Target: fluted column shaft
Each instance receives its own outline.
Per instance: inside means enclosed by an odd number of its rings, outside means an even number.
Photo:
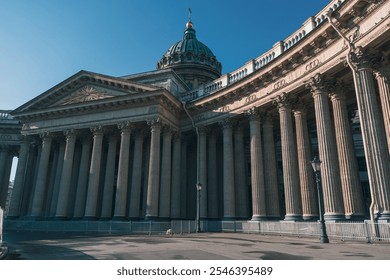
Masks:
[[[61,141],[59,145],[57,161],[55,173],[55,175],[53,187],[51,200],[50,205],[50,211],[49,216],[51,217],[55,217],[56,213],[59,194],[59,190],[60,186],[62,172],[64,160],[65,148],[65,142]]]
[[[372,200],[380,219],[390,219],[390,158],[387,146],[383,119],[381,119],[375,92],[372,70],[369,66],[370,56],[358,47],[355,52],[351,54],[351,59],[357,69],[353,71],[358,108],[362,131],[363,143],[366,159],[367,169]]]
[[[77,184],[76,197],[74,211],[74,218],[81,218],[84,216],[86,196],[87,194],[88,179],[90,162],[91,156],[91,149],[92,145],[90,137],[86,137],[82,139],[82,152],[80,162],[80,167],[78,180]]]
[[[357,161],[354,149],[352,135],[349,123],[346,103],[344,93],[339,92],[337,93],[331,94],[335,124],[335,131],[339,162],[340,170],[341,185],[343,194],[344,207],[346,218],[351,219],[360,219],[364,217],[363,197],[358,168]]]
[[[180,135],[177,131],[174,136],[173,143],[172,166],[172,180],[171,203],[171,219],[180,219],[180,211],[181,189],[181,140]]]
[[[18,163],[15,175],[15,179],[12,193],[10,206],[9,208],[8,217],[19,217],[21,213],[20,213],[23,194],[24,192],[24,186],[26,179],[26,174],[27,162],[29,151],[29,147],[30,143],[25,140],[21,144],[19,154]]]
[[[172,171],[171,163],[172,141],[172,132],[167,127],[163,134],[163,140],[161,168],[161,178],[160,193],[159,216],[161,218],[170,218],[170,208],[171,186],[171,169]]]
[[[115,164],[116,160],[117,140],[117,135],[113,133],[109,137],[106,165],[105,176],[103,191],[102,210],[101,214],[101,218],[106,219],[111,219],[113,212],[113,203],[114,191],[115,181],[114,183],[115,175]]]
[[[119,129],[121,129],[121,138],[119,160],[118,169],[118,173],[116,190],[115,205],[114,218],[121,219],[126,217],[126,210],[128,183],[129,162],[130,144],[131,124],[128,122],[118,126]]]
[[[296,145],[294,140],[294,136],[292,118],[292,111],[289,103],[285,95],[282,95],[277,98],[276,102],[277,102],[280,119],[281,143],[282,150],[283,172],[285,199],[285,205],[286,211],[285,220],[298,220],[302,219],[302,208],[301,195],[299,181],[299,173],[297,163],[297,154]]]
[[[222,123],[223,135],[223,198],[224,204],[223,211],[224,215],[223,218],[228,220],[235,218],[235,197],[234,174],[234,160],[232,134],[232,126],[231,121],[227,120]]]
[[[0,145],[0,207],[4,208],[3,201],[3,199],[5,203],[5,198],[3,198],[3,182],[5,177],[5,172],[7,159],[8,149],[6,145],[2,145],[1,147]],[[8,183],[7,185],[7,191],[8,189]]]
[[[314,100],[316,120],[319,155],[321,162],[321,179],[324,201],[324,208],[325,212],[324,216],[326,220],[335,220],[344,218],[344,209],[342,199],[340,176],[337,154],[336,143],[332,126],[331,127],[332,122],[330,114],[329,103],[327,93],[325,86],[325,79],[321,75],[317,74],[308,86],[312,93]]]
[[[32,208],[31,212],[31,216],[36,217],[41,217],[43,213],[43,203],[44,203],[46,187],[49,164],[50,153],[52,142],[52,137],[45,133],[42,137],[42,149],[38,167],[38,171],[37,175],[35,191],[34,191]]]
[[[303,219],[308,220],[313,219],[318,217],[318,209],[316,189],[314,179],[312,166],[311,166],[310,162],[312,158],[310,150],[310,143],[308,131],[307,124],[306,112],[302,109],[295,109],[294,113],[296,129],[298,160],[302,203]]]
[[[104,135],[102,127],[98,127],[90,130],[93,132],[93,145],[92,150],[91,163],[89,171],[89,175],[87,195],[85,214],[85,219],[92,219],[97,218],[97,209],[99,190],[100,177],[101,161],[102,147],[103,139]]]
[[[249,125],[250,123],[250,145],[251,165],[252,199],[252,220],[262,220],[266,218],[266,204],[264,178],[263,156],[261,138],[261,122],[259,112],[255,109],[249,112],[250,116]]]
[[[159,205],[159,190],[160,184],[159,180],[160,176],[160,145],[161,123],[159,119],[148,121],[151,128],[151,133],[150,156],[149,163],[148,182],[147,195],[146,210],[146,214],[145,218],[149,219],[153,219],[158,217]]]
[[[134,149],[133,166],[130,197],[129,214],[129,218],[139,218],[140,216],[141,189],[142,169],[143,144],[144,138],[143,132],[138,131],[135,137]]]
[[[70,188],[72,173],[73,162],[75,147],[76,140],[76,136],[73,131],[66,131],[65,133],[66,137],[66,141],[65,152],[63,160],[64,161],[63,166],[60,185],[59,194],[60,199],[58,200],[56,214],[56,218],[66,218],[67,216],[69,200],[69,196]]]
[[[379,91],[380,101],[382,109],[382,113],[384,122],[385,131],[386,133],[387,143],[389,154],[390,152],[390,90],[389,86],[390,74],[390,63],[385,64],[387,65],[381,67],[375,74],[376,79],[377,79]]]
[[[208,170],[207,174],[208,176],[208,217],[211,219],[218,219],[218,185],[217,166],[216,135],[215,133],[210,133],[208,140]]]
[[[0,170],[0,173],[2,170],[2,179],[0,182],[0,207],[5,208],[8,192],[10,178],[11,168],[12,170],[13,152],[9,149],[8,148],[5,152],[5,160],[4,158],[5,163],[3,169]]]
[[[274,132],[274,128],[272,119],[269,115],[263,123],[263,127],[264,161],[264,174],[267,174],[264,177],[266,200],[266,207],[267,219],[280,219],[279,191],[278,187],[277,170],[277,165],[275,149]]]
[[[235,128],[234,133],[234,156],[235,160],[234,164],[235,176],[236,201],[236,217],[240,219],[247,219],[249,215],[248,210],[249,210],[248,199],[248,193],[246,179],[245,157],[244,138],[242,127],[238,124]]]
[[[183,139],[182,138],[181,149],[181,176],[180,181],[181,179],[180,201],[181,199],[180,208],[180,217],[184,219],[188,218],[187,217],[187,142]]]
[[[200,160],[199,169],[199,179],[202,186],[202,188],[200,192],[200,219],[204,219],[208,217],[208,195],[207,172],[207,132],[205,128],[201,128],[199,132],[199,146],[200,144],[199,151],[199,162]]]

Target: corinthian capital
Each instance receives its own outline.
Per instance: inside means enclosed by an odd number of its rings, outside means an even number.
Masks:
[[[250,120],[260,120],[263,114],[263,113],[259,108],[255,107],[254,107],[250,109],[245,112],[249,119]]]
[[[284,91],[283,93],[279,95],[273,99],[272,100],[273,104],[279,109],[291,109],[291,108],[293,104],[293,100],[287,96],[287,95]]]
[[[314,94],[321,92],[323,92],[327,90],[327,83],[328,81],[325,76],[319,73],[317,73],[310,79],[304,82],[305,83],[305,87],[310,90],[311,93]]]
[[[359,70],[363,68],[370,68],[375,64],[376,58],[368,49],[364,49],[360,46],[354,49],[349,55],[350,61],[357,70]]]
[[[147,123],[150,127],[153,130],[157,129],[161,129],[162,125],[162,122],[160,118],[151,118],[153,119],[149,119],[148,118]]]

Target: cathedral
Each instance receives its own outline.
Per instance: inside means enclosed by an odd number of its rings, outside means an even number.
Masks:
[[[7,221],[123,221],[151,221],[200,220],[204,222],[242,221],[261,223],[269,221],[288,222],[318,221],[321,207],[326,222],[373,220],[386,222],[390,220],[390,63],[390,0],[333,0],[317,14],[308,18],[299,29],[235,71],[222,75],[222,64],[206,44],[198,40],[195,24],[189,20],[185,26],[183,38],[171,46],[157,63],[156,70],[119,77],[84,71],[80,71],[12,111],[2,111],[0,117],[0,205],[4,208],[13,156],[19,158],[7,217]],[[311,163],[316,156],[320,161],[320,178],[316,179]],[[323,198],[323,205],[319,205],[319,197]]]

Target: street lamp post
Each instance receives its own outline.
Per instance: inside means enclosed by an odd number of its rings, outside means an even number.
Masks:
[[[202,186],[200,182],[200,140],[199,129],[195,124],[194,120],[193,119],[189,113],[186,107],[186,103],[182,102],[184,110],[190,119],[192,123],[192,125],[196,132],[197,138],[197,178],[196,189],[197,193],[196,198],[196,215],[195,222],[196,226],[195,230],[197,234],[198,233],[201,232],[200,219],[200,192],[202,188]]]
[[[200,221],[200,198],[202,186],[200,183],[198,183],[196,184],[197,196],[197,203],[196,220],[196,233],[197,233],[201,232]]]
[[[326,230],[326,225],[324,219],[323,202],[323,198],[321,182],[320,174],[321,162],[318,158],[317,155],[311,162],[315,175],[316,180],[317,190],[319,209],[320,230],[320,243],[329,243],[329,241]]]

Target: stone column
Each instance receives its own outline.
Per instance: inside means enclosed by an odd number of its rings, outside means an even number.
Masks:
[[[49,133],[45,132],[40,135],[42,139],[42,149],[38,167],[38,170],[35,190],[33,196],[33,201],[31,213],[31,217],[41,217],[43,213],[43,207],[45,196],[47,180],[47,176],[49,167],[49,162],[52,140],[52,138]]]
[[[248,194],[246,176],[245,159],[244,136],[242,127],[243,123],[238,123],[234,131],[234,160],[234,169],[235,173],[234,175],[235,179],[236,199],[236,217],[239,219],[248,219],[249,215],[248,210],[249,210],[248,199]]]
[[[180,219],[180,212],[181,190],[181,141],[180,132],[175,131],[173,138],[173,143],[172,166],[172,179],[171,202],[171,219]]]
[[[326,220],[345,219],[342,197],[340,176],[335,139],[331,119],[325,79],[322,75],[317,74],[308,81],[306,85],[310,90],[314,99],[319,154],[319,158],[321,161],[321,182],[323,191],[324,205],[325,212],[324,216]]]
[[[117,126],[121,131],[121,139],[119,159],[118,170],[117,184],[116,188],[115,207],[114,218],[119,219],[124,219],[126,216],[127,197],[128,183],[129,162],[130,144],[130,134],[132,128],[130,122],[126,122]]]
[[[275,147],[274,132],[274,128],[272,116],[268,114],[263,123],[263,140],[264,151],[263,155],[264,163],[264,174],[267,174],[264,177],[265,189],[266,203],[266,207],[267,219],[280,219],[280,213],[279,194],[277,174],[277,165]]]
[[[9,185],[11,169],[12,169],[12,164],[14,151],[11,147],[7,147],[9,148],[5,151],[6,156],[5,157],[5,162],[4,167],[1,171],[3,172],[2,176],[3,176],[2,180],[0,182],[0,206],[4,209],[5,207],[8,194]]]
[[[232,123],[230,119],[225,119],[221,124],[223,132],[223,192],[224,212],[223,219],[227,220],[231,220],[235,219],[235,202],[234,169],[234,155],[233,144],[232,137],[233,139],[232,130]]]
[[[353,73],[357,100],[362,132],[363,143],[366,159],[368,175],[373,202],[377,209],[380,219],[390,220],[390,158],[387,146],[383,120],[380,116],[379,109],[375,93],[372,70],[369,66],[370,56],[368,52],[364,51],[360,48],[356,48],[355,52],[352,53],[350,59],[354,65]]]
[[[115,181],[114,183],[115,175],[116,158],[117,142],[117,134],[113,132],[109,135],[109,139],[107,156],[105,172],[105,177],[103,191],[103,197],[102,206],[101,219],[111,219],[113,214],[113,205],[114,191]]]
[[[143,147],[144,135],[144,131],[138,131],[135,137],[134,150],[133,167],[130,198],[129,213],[129,217],[135,219],[140,218],[141,204],[141,190],[142,168]]]
[[[25,181],[24,188],[20,210],[20,216],[27,216],[31,214],[31,210],[33,198],[36,182],[36,177],[39,163],[39,159],[41,151],[41,144],[33,140],[33,138],[30,146],[29,153],[26,170],[26,177]]]
[[[53,187],[52,196],[50,204],[50,211],[49,216],[51,217],[55,217],[57,208],[57,205],[59,193],[59,189],[60,185],[63,166],[64,161],[65,147],[65,142],[61,140],[59,144],[58,154],[54,181]]]
[[[146,213],[145,218],[148,219],[156,219],[159,214],[159,191],[160,165],[160,142],[161,126],[161,122],[159,118],[148,121],[148,124],[151,128],[151,136],[150,153],[149,168],[148,181]]]
[[[57,203],[56,218],[62,219],[66,218],[68,213],[69,195],[71,185],[72,171],[74,154],[75,150],[76,136],[75,132],[73,130],[69,130],[64,132],[66,137],[66,141],[65,152],[63,160],[63,166],[59,191],[59,199]]]
[[[86,201],[85,216],[83,216],[87,219],[97,219],[97,209],[99,193],[100,174],[101,164],[102,146],[104,134],[102,126],[97,126],[99,127],[92,128],[91,131],[93,134],[93,145],[92,150],[91,163],[89,171],[89,175],[87,195]]]
[[[249,115],[250,133],[250,147],[251,169],[252,202],[252,220],[254,221],[265,220],[267,215],[266,210],[266,199],[265,195],[264,174],[263,155],[261,139],[261,111],[257,108],[253,108],[246,113]]]
[[[218,219],[218,186],[217,163],[217,157],[216,144],[217,146],[216,139],[216,132],[210,132],[208,139],[208,173],[207,171],[208,179],[208,217],[211,219]]]
[[[357,161],[354,149],[352,135],[350,127],[344,91],[336,85],[336,91],[330,94],[333,107],[335,126],[335,131],[338,155],[339,160],[341,184],[342,189],[345,213],[347,219],[364,219],[364,214],[363,197],[358,168]]]
[[[284,92],[273,101],[278,107],[280,119],[281,140],[283,167],[283,171],[286,211],[285,220],[302,220],[302,208],[301,195],[299,181],[299,175],[297,163],[297,151],[294,137],[291,105]]]
[[[0,207],[4,208],[3,201],[5,202],[5,198],[3,199],[3,182],[5,177],[6,161],[7,163],[8,146],[6,145],[1,145],[0,148]],[[8,190],[8,186],[7,184],[7,188]]]
[[[307,125],[307,121],[305,105],[301,105],[296,109],[294,111],[296,130],[298,162],[299,166],[299,172],[301,191],[302,204],[303,218],[305,220],[317,220],[318,216],[318,209],[316,187],[313,174],[313,170],[311,165],[311,161],[313,160],[310,149],[311,146],[309,136]]]
[[[388,150],[390,154],[390,90],[389,86],[390,74],[390,64],[387,58],[374,74],[376,79],[378,83],[379,93],[381,104],[385,130],[386,134]],[[385,58],[387,54],[381,54]]]
[[[165,126],[163,133],[163,143],[162,152],[161,169],[160,192],[159,215],[160,218],[167,219],[170,217],[170,210],[171,204],[170,206],[171,190],[171,175],[172,169],[171,164],[172,164],[171,160],[172,144],[172,134],[170,126]]]
[[[27,162],[29,151],[29,147],[30,143],[25,139],[21,143],[19,154],[18,163],[15,175],[15,179],[13,189],[8,215],[8,218],[14,218],[19,217],[21,213],[20,213],[23,194],[24,190],[24,186],[26,178],[25,179],[26,174]]]
[[[200,127],[199,129],[198,127],[199,135],[199,162],[200,160],[199,167],[199,178],[200,182],[199,182],[202,186],[202,188],[200,192],[200,218],[203,219],[207,219],[208,217],[208,205],[207,203],[208,199],[208,195],[207,172],[207,129],[204,127]]]
[[[186,140],[182,138],[181,151],[181,185],[180,196],[181,200],[180,207],[180,217],[184,219],[188,218],[187,217],[187,144]]]
[[[82,144],[82,152],[80,162],[80,167],[77,185],[76,197],[74,211],[74,218],[81,218],[84,216],[87,191],[88,182],[89,166],[90,168],[91,151],[92,145],[90,136],[85,135],[81,140]]]

